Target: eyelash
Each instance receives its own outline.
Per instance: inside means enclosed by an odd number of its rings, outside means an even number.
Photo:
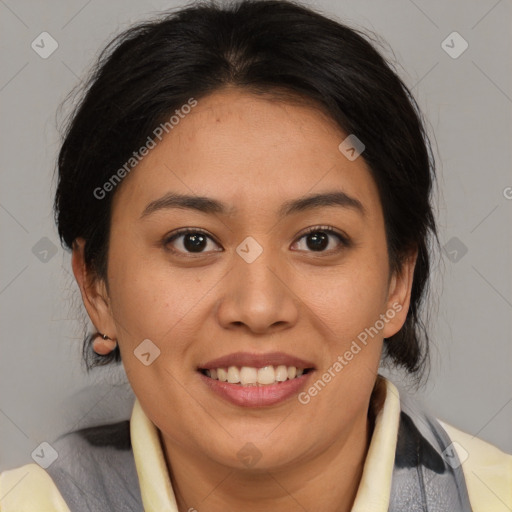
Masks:
[[[351,242],[347,236],[337,231],[334,227],[327,225],[323,225],[319,226],[312,226],[298,236],[297,241],[298,241],[312,233],[322,232],[329,235],[333,235],[338,239],[341,244],[341,247],[333,250],[321,251],[306,251],[309,252],[317,252],[320,254],[331,254],[342,250],[351,246]],[[190,234],[201,234],[214,241],[218,245],[214,238],[201,228],[181,228],[164,238],[163,243],[165,248],[176,254],[183,255],[187,255],[187,257],[196,257],[203,256],[207,252],[202,252],[196,253],[179,251],[168,246],[178,238],[183,235]],[[214,251],[218,253],[222,251]]]

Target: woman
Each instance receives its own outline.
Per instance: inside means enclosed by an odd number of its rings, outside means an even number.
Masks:
[[[60,238],[72,252],[72,265],[89,317],[98,331],[87,338],[83,349],[91,366],[122,362],[136,398],[130,421],[83,429],[60,437],[50,446],[59,456],[45,469],[34,463],[2,473],[0,481],[1,510],[116,511],[320,510],[325,511],[509,510],[512,505],[512,456],[426,414],[378,372],[382,357],[419,380],[428,365],[428,336],[419,318],[429,276],[430,247],[437,237],[431,194],[435,167],[417,106],[409,91],[369,42],[356,31],[295,4],[283,1],[247,1],[229,6],[197,5],[127,30],[105,50],[70,123],[60,154],[55,209]]]

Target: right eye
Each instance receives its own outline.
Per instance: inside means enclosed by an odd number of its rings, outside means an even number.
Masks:
[[[164,237],[163,245],[174,253],[186,255],[187,254],[202,254],[209,251],[204,250],[208,245],[208,240],[212,241],[216,246],[217,244],[207,232],[199,228],[182,228]],[[181,246],[180,249],[176,249],[176,245]],[[218,250],[213,252],[219,252]]]

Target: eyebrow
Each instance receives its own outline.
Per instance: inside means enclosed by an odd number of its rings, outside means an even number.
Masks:
[[[151,202],[146,206],[140,217],[143,218],[155,212],[172,208],[185,209],[190,209],[209,214],[231,215],[236,214],[238,210],[233,206],[229,206],[215,199],[203,196],[187,195],[175,193],[171,192],[162,197]],[[354,210],[365,216],[366,211],[362,203],[357,199],[341,191],[321,193],[306,196],[284,202],[278,210],[278,216],[283,217],[291,214],[323,207],[337,206]]]

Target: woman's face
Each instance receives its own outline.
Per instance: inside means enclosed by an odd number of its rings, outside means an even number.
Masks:
[[[146,414],[161,431],[166,443],[201,460],[239,468],[248,467],[247,455],[257,461],[256,468],[282,468],[320,453],[339,440],[364,435],[368,404],[378,369],[383,339],[397,332],[406,318],[414,262],[408,263],[402,276],[390,276],[383,216],[378,191],[363,157],[350,160],[337,148],[347,136],[330,119],[311,107],[288,104],[234,89],[221,91],[200,100],[138,164],[117,188],[113,204],[108,264],[108,291],[100,284],[88,310],[98,329],[117,339],[127,376]],[[331,194],[331,200],[305,200],[320,194]],[[240,375],[244,382],[271,382],[259,385],[234,383]],[[178,205],[176,195],[192,197]],[[292,379],[296,368],[307,372]],[[186,227],[191,234],[175,234]]]

